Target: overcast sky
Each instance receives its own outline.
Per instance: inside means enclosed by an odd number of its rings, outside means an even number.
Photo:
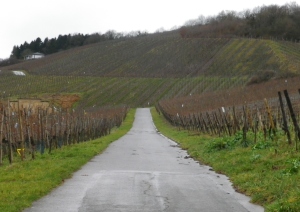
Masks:
[[[175,26],[180,26],[190,19],[195,19],[201,15],[208,16],[212,16],[216,15],[223,10],[233,10],[238,12],[260,6],[273,4],[282,5],[292,1],[274,0],[251,0],[247,1],[229,0],[153,0],[54,0],[49,1],[37,0],[1,0],[0,5],[0,58],[8,58],[14,45],[18,45],[23,44],[26,40],[28,43],[40,36],[43,41],[46,37],[51,38],[57,37],[60,34],[78,33],[89,34],[96,32],[104,33],[109,30],[114,30],[118,32],[127,32],[139,30],[151,33],[160,28],[167,30]],[[299,4],[299,0],[293,1]]]

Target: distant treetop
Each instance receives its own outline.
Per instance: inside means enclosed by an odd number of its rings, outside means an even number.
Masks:
[[[254,8],[251,12],[249,9],[239,13],[234,11],[222,11],[217,16],[211,17],[207,17],[201,16],[197,19],[187,21],[184,26],[180,29],[180,35],[183,37],[249,37],[255,38],[280,39],[296,41],[300,41],[300,6],[295,2],[289,3],[282,6],[274,5],[258,7]]]
[[[64,35],[60,35],[56,38],[45,38],[43,42],[39,37],[29,43],[25,42],[19,46],[14,46],[11,54],[11,58],[17,59],[21,59],[27,55],[31,54],[35,52],[40,52],[46,55],[54,53],[76,47],[103,41],[124,38],[134,37],[147,35],[147,32],[136,31],[125,34],[123,33],[118,33],[112,30],[110,30],[103,34],[98,33],[88,34],[84,35],[79,33]]]

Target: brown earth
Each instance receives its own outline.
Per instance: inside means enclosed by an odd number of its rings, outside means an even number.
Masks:
[[[80,96],[77,94],[54,94],[54,95],[42,97],[42,99],[48,100],[49,101],[55,105],[56,105],[64,109],[72,108],[73,105],[80,100]]]
[[[13,108],[16,112],[19,104],[22,108],[45,108],[43,109],[50,107],[51,109],[51,105],[52,105],[66,109],[72,108],[76,102],[80,101],[80,96],[77,94],[56,94],[52,95],[46,94],[38,97],[22,99],[23,98],[12,100],[10,100],[10,104],[12,108]],[[1,109],[3,105],[7,105],[7,101],[6,101],[1,102],[0,100],[0,107]]]

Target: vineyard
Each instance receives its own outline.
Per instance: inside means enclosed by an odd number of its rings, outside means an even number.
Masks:
[[[176,78],[201,76],[205,74],[207,76],[225,76],[235,77],[242,76],[250,77],[262,71],[270,70],[274,71],[276,77],[288,74],[299,74],[298,68],[300,63],[299,54],[300,56],[299,45],[300,44],[286,41],[237,38],[204,38],[182,39],[178,35],[174,34],[149,35],[144,37],[104,42],[97,44],[90,45],[64,51],[48,56],[40,60],[28,61],[2,68],[2,71],[13,70],[24,70],[29,74],[35,75],[58,76],[86,76],[139,78]]]
[[[54,94],[58,93],[71,94],[77,94],[81,97],[77,105],[81,108],[100,106],[125,104],[135,107],[154,105],[160,100],[190,95],[194,95],[238,87],[243,87],[247,84],[259,83],[270,79],[291,77],[299,75],[300,53],[299,44],[285,41],[238,38],[182,38],[175,32],[165,32],[141,37],[103,42],[72,49],[53,54],[39,60],[27,61],[2,68],[0,75],[0,95],[1,99],[25,97],[38,97],[42,94]],[[21,71],[25,74],[21,76],[14,75],[12,71]]]
[[[221,92],[189,97],[177,98],[170,100],[163,100],[158,103],[156,107],[159,112],[163,114],[166,119],[173,125],[180,129],[180,128],[193,131],[198,131],[204,134],[209,134],[221,136],[232,136],[239,132],[243,132],[243,142],[247,142],[247,132],[255,133],[254,144],[258,141],[256,136],[259,131],[263,133],[265,142],[269,138],[275,136],[278,131],[283,131],[287,138],[290,145],[292,142],[292,135],[294,135],[293,139],[297,150],[298,148],[297,143],[300,139],[300,130],[298,125],[300,117],[300,100],[299,77],[287,80],[279,80],[261,84],[258,86],[249,86],[243,89],[232,89]]]
[[[187,150],[191,157],[205,164],[209,164],[215,172],[224,174],[230,178],[236,190],[251,197],[251,201],[264,207],[266,211],[299,211],[299,186],[300,160],[299,156],[300,140],[300,100],[299,77],[287,79],[275,80],[260,84],[199,95],[162,100],[156,105],[155,118],[163,120],[158,128],[164,134],[179,143],[180,147]]]
[[[290,124],[291,111],[280,107],[277,91],[292,90],[292,104],[298,118],[297,84],[299,77],[289,78],[299,75],[300,53],[299,43],[276,40],[268,40],[241,38],[181,38],[177,32],[165,32],[140,37],[107,41],[59,52],[38,60],[27,61],[2,68],[0,72],[0,97],[3,104],[1,111],[2,120],[2,154],[8,155],[20,148],[32,153],[34,148],[42,152],[52,148],[92,139],[108,133],[112,127],[120,125],[128,107],[148,107],[157,104],[159,109],[171,123],[179,127],[191,129],[212,134],[231,135],[242,129],[255,131],[259,129],[280,128],[283,118],[282,110],[290,115],[286,124]],[[13,109],[10,103],[21,98],[36,98],[51,102],[47,109],[39,109],[33,113],[32,108],[21,105]],[[107,109],[92,113],[82,111],[93,111],[99,107],[114,108],[112,112]],[[70,104],[63,99],[72,100]],[[61,108],[54,111],[54,107]],[[76,112],[72,112],[75,107]]]
[[[58,150],[64,146],[85,145],[91,140],[107,135],[122,123],[127,114],[129,108],[156,106],[157,112],[161,114],[179,131],[188,130],[192,142],[197,143],[192,156],[198,157],[206,144],[192,140],[194,135],[210,135],[214,138],[224,138],[221,142],[209,141],[209,146],[218,150],[232,148],[238,141],[243,147],[260,148],[274,147],[276,155],[280,143],[287,144],[289,151],[299,150],[300,130],[298,124],[300,120],[300,68],[300,44],[281,40],[272,40],[241,38],[181,38],[177,31],[146,35],[139,37],[111,40],[75,48],[49,55],[41,59],[22,62],[0,68],[0,164],[16,164],[16,161],[28,161]],[[297,171],[300,166],[300,162],[296,153],[292,157]],[[273,169],[284,171],[287,166],[281,164]],[[233,143],[227,137],[238,137]],[[258,202],[263,204],[265,200],[258,198]],[[296,202],[297,197],[290,201]],[[277,178],[282,180],[282,174]],[[253,182],[249,179],[246,183]],[[252,193],[260,193],[259,190]]]
[[[128,111],[128,107],[101,108],[88,111],[82,110],[76,110],[57,108],[46,103],[34,101],[29,99],[26,104],[20,102],[11,102],[9,101],[1,106],[0,116],[1,120],[1,133],[0,137],[3,138],[0,142],[0,164],[3,164],[3,158],[8,158],[10,163],[12,163],[17,153],[23,161],[28,158],[34,159],[36,152],[43,154],[47,150],[49,154],[54,149],[61,148],[64,146],[92,140],[109,134],[114,127],[119,127],[125,118]]]

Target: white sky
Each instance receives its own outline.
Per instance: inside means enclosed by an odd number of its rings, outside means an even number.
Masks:
[[[39,37],[43,40],[47,37],[52,38],[56,37],[60,34],[78,33],[89,34],[96,32],[104,33],[109,30],[114,30],[118,32],[127,32],[139,30],[151,33],[160,28],[167,30],[175,26],[180,26],[190,19],[195,19],[201,15],[208,16],[212,16],[216,15],[223,10],[233,10],[238,12],[260,6],[273,4],[282,5],[292,1],[286,0],[251,0],[247,1],[231,0],[137,0],[53,0],[49,1],[37,0],[1,0],[0,5],[0,58],[8,58],[14,46],[22,44],[26,41],[29,43]],[[299,4],[299,0],[291,0]]]

